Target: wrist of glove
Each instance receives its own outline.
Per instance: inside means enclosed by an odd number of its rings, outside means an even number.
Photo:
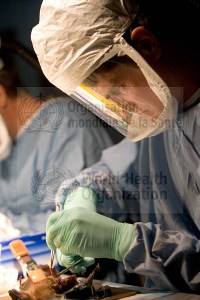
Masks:
[[[47,244],[53,251],[58,247],[62,254],[71,256],[75,256],[101,258],[108,258],[115,259],[119,261],[123,260],[124,255],[128,252],[135,237],[135,229],[134,225],[118,222],[109,218],[83,208],[79,207],[78,208],[74,208],[60,212],[56,212],[51,215],[48,220],[46,229],[47,233]]]
[[[64,210],[66,209],[68,210],[77,207],[82,207],[88,209],[89,211],[93,211],[96,212],[96,196],[92,189],[91,188],[79,187],[77,188],[71,192],[70,193],[67,197],[64,204]]]

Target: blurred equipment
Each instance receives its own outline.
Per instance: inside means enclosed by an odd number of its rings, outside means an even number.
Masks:
[[[28,276],[33,283],[36,283],[46,278],[44,271],[41,269],[40,268],[34,260],[29,256],[29,252],[22,240],[15,240],[11,242],[10,242],[9,246],[14,256],[20,263],[21,264],[24,275],[24,277]]]
[[[10,219],[5,215],[1,213],[0,214],[0,229],[1,243],[4,240],[14,237],[15,237],[19,236],[20,232],[21,231],[13,227],[13,225]]]

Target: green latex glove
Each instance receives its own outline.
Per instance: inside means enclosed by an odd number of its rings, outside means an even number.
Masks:
[[[67,268],[71,265],[73,264],[81,258],[81,257],[77,255],[78,256],[69,256],[62,254],[60,250],[58,248],[56,251],[56,256],[59,264]],[[69,269],[73,273],[84,273],[86,272],[86,268],[95,263],[95,259],[88,257],[84,257],[82,261],[77,265]]]
[[[81,207],[85,208],[89,211],[93,211],[96,212],[96,196],[94,192],[90,188],[78,187],[69,194],[66,199],[64,205],[64,210],[73,209],[71,208]],[[58,248],[56,252],[57,259],[59,264],[67,268],[81,258],[79,257],[81,256],[75,255],[76,256],[62,254]],[[82,262],[75,266],[70,269],[72,273],[84,273],[86,272],[86,268],[95,263],[95,259],[90,257],[84,257]]]
[[[47,244],[53,251],[57,248],[65,255],[77,255],[83,257],[105,258],[109,258],[122,261],[124,256],[129,249],[135,237],[135,230],[134,225],[124,223],[120,223],[109,218],[93,212],[89,212],[86,208],[74,208],[72,209],[53,213],[48,219],[46,231],[47,233]]]
[[[83,187],[78,187],[69,194],[66,199],[64,205],[64,209],[69,209],[77,207],[82,207],[88,209],[89,211],[93,211],[96,212],[96,196],[92,189]]]

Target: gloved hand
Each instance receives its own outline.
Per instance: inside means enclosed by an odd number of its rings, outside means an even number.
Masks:
[[[69,194],[66,199],[64,203],[64,210],[67,209],[69,209],[77,207],[81,207],[85,208],[89,211],[93,211],[96,212],[96,196],[92,189],[90,188],[82,187],[78,187]]]
[[[56,256],[59,264],[67,268],[71,265],[73,264],[81,258],[81,257],[77,255],[75,256],[70,255],[66,255],[62,254],[60,250],[58,248],[56,251]],[[73,273],[84,273],[86,272],[86,268],[95,263],[95,259],[93,258],[88,257],[84,257],[82,261],[77,265],[69,269]]]
[[[73,208],[78,207],[83,207],[87,209],[88,211],[92,211],[96,212],[96,196],[94,192],[90,188],[78,187],[68,195],[64,203],[64,210]],[[56,253],[57,259],[59,264],[67,268],[81,258],[77,255],[65,255],[61,253],[59,249],[57,249]],[[84,257],[82,262],[75,266],[70,269],[72,273],[85,273],[87,267],[95,263],[95,259],[90,257]]]
[[[120,223],[109,218],[93,212],[89,212],[86,208],[74,208],[72,209],[53,213],[48,219],[46,231],[47,233],[47,244],[53,251],[57,248],[65,255],[78,255],[82,257],[107,258],[116,259],[114,260],[122,261],[124,256],[129,249],[135,237],[135,230],[134,225],[124,223]]]

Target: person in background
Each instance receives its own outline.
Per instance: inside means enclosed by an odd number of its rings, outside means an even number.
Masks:
[[[124,262],[127,272],[145,275],[145,286],[157,289],[200,293],[200,130],[200,70],[199,25],[200,1],[145,0],[133,1],[101,0],[97,3],[92,0],[60,1],[58,5],[49,0],[44,0],[41,7],[40,23],[32,30],[32,42],[43,71],[47,78],[60,89],[78,100],[91,105],[96,113],[109,122],[128,138],[119,144],[104,151],[101,161],[80,173],[75,179],[66,181],[62,184],[55,200],[61,203],[63,210],[52,214],[47,221],[47,243],[51,249],[56,250],[61,264],[68,266],[81,257],[85,258],[73,271],[82,271],[91,256],[91,265],[95,258],[109,258]],[[127,224],[126,219],[131,220],[133,224]]]
[[[45,231],[46,221],[51,212],[55,210],[54,198],[58,188],[62,181],[75,176],[83,169],[91,165],[100,159],[102,150],[114,144],[107,132],[106,124],[103,125],[98,118],[73,100],[67,96],[51,96],[52,88],[47,89],[48,96],[39,95],[33,96],[29,93],[27,88],[23,87],[18,73],[14,66],[13,55],[8,49],[1,48],[0,51],[0,199],[1,227],[5,234],[1,234],[1,238],[9,238],[10,229],[5,233],[5,227],[8,225],[3,226],[2,222],[9,222],[5,224],[12,224],[16,230],[12,229],[12,233],[25,234],[34,234]]]

